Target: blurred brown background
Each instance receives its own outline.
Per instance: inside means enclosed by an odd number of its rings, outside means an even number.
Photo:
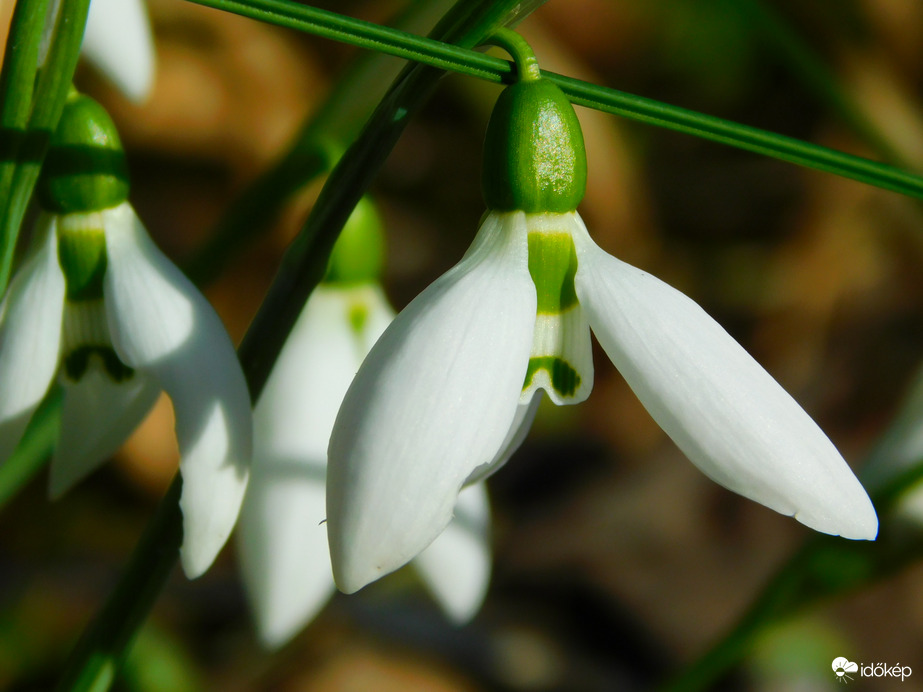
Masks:
[[[809,536],[810,530],[710,483],[674,448],[598,349],[594,393],[581,407],[543,409],[525,446],[490,483],[494,501],[495,578],[483,610],[470,626],[454,630],[408,574],[400,573],[354,597],[339,597],[295,642],[272,656],[258,649],[241,590],[231,546],[204,577],[192,583],[175,573],[138,643],[122,689],[332,691],[351,690],[643,690],[701,653],[733,624],[772,573]],[[887,424],[923,354],[923,205],[890,192],[579,108],[587,139],[591,180],[581,212],[599,245],[687,292],[729,330],[808,409],[855,468]],[[174,0],[150,0],[158,53],[158,81],[149,104],[129,105],[88,68],[78,70],[78,85],[108,106],[120,129],[133,171],[132,201],[160,245],[180,263],[201,246],[230,200],[280,153],[356,53],[355,49]],[[876,159],[883,158],[812,86],[765,26],[732,0],[551,0],[520,26],[544,68]],[[35,481],[0,514],[0,685],[11,690],[46,690],[78,631],[107,593],[176,467],[169,406],[166,401],[111,464],[54,505],[45,498],[44,477]],[[480,143],[497,87],[452,75],[404,134],[373,188],[390,236],[386,289],[399,308],[464,254],[483,210],[479,187]],[[923,169],[923,6],[916,0],[778,0],[768,5],[826,66],[892,150],[913,169]],[[835,657],[913,666],[915,676],[905,682],[860,680],[861,690],[923,690],[923,570],[918,565],[862,593],[819,607],[766,641],[722,689],[825,690],[835,685],[829,662]],[[317,187],[313,186],[206,291],[239,341],[275,272],[280,254],[304,218]],[[383,22],[404,5],[397,0],[314,3],[354,16]]]

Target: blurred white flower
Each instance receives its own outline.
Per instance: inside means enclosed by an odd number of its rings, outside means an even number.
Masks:
[[[154,245],[131,206],[126,202],[96,212],[42,215],[33,251],[14,277],[0,311],[0,460],[6,460],[16,447],[32,415],[57,374],[65,392],[60,432],[51,467],[50,491],[53,497],[59,496],[110,456],[145,416],[162,389],[170,396],[174,406],[183,480],[181,507],[184,516],[183,567],[189,578],[206,571],[233,528],[246,486],[251,449],[252,423],[248,391],[234,348],[218,316],[200,292]]]
[[[271,648],[283,645],[312,619],[335,589],[328,554],[325,515],[326,449],[338,407],[362,360],[395,315],[377,283],[353,284],[323,283],[313,292],[287,340],[254,411],[254,464],[238,528],[238,546],[244,581],[263,643]],[[436,542],[420,555],[415,564],[446,613],[458,621],[468,620],[478,609],[486,591],[490,565],[487,537],[488,510],[483,486],[474,486],[461,494],[456,519]]]
[[[148,98],[153,84],[156,60],[151,28],[144,0],[91,0],[82,47],[82,55],[132,101],[140,103]],[[55,19],[58,15],[61,0],[54,0],[49,7],[49,19],[46,23],[40,61],[44,62]]]

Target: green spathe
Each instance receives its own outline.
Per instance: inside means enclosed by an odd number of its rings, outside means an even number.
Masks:
[[[523,210],[527,213],[565,213],[575,210],[586,192],[586,157],[582,131],[572,105],[559,88],[545,78],[519,82],[508,87],[501,93],[490,119],[485,138],[482,184],[485,201],[490,209],[501,211]]]
[[[48,211],[61,214],[91,212],[113,207],[126,200],[129,187],[127,166],[124,154],[115,126],[105,109],[92,99],[74,92],[68,99],[57,128],[52,137],[37,189],[42,207]]]

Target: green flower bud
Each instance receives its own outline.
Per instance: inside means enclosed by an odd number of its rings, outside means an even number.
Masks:
[[[126,159],[115,127],[106,110],[90,97],[74,93],[68,99],[57,128],[52,137],[37,188],[41,205],[48,211],[61,214],[91,212],[115,206],[127,198],[129,185]]]
[[[565,213],[575,210],[584,195],[586,186],[586,157],[582,131],[572,105],[558,87],[546,79],[539,78],[515,83],[504,90],[497,101],[486,132],[482,183],[485,200],[490,209],[501,211],[523,210],[527,213]]]
[[[338,283],[349,284],[376,281],[380,278],[384,260],[384,238],[380,220],[373,204],[367,197],[362,197],[346,223],[332,251],[324,281],[328,283]]]

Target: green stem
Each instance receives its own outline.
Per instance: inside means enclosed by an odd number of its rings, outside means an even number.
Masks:
[[[530,45],[516,32],[506,28],[502,28],[486,40],[484,44],[495,45],[502,48],[512,56],[517,69],[517,76],[519,80],[524,82],[537,81],[542,75],[535,55]]]
[[[181,478],[177,475],[140,540],[121,579],[103,607],[86,630],[69,658],[57,689],[63,691],[103,692],[111,687],[134,635],[143,623],[177,561],[182,540],[182,514],[179,507],[182,485]]]
[[[556,83],[575,104],[673,130],[848,178],[917,198],[923,198],[923,177],[880,163],[788,137],[556,74],[543,72],[543,76]],[[405,58],[417,62],[497,83],[508,83],[513,78],[514,70],[509,62],[437,41],[299,4],[290,0],[189,0],[193,2]]]
[[[13,153],[13,168],[0,218],[0,296],[4,293],[9,280],[13,257],[20,227],[47,149],[48,142],[57,125],[76,67],[90,0],[62,0],[46,61],[40,72],[31,105],[31,110],[21,141]]]
[[[12,185],[26,134],[37,70],[41,37],[47,14],[49,0],[20,0],[14,9],[4,56],[3,69],[0,75],[0,218],[3,222],[0,231],[0,259],[13,251],[16,243],[17,225],[6,222],[12,203]],[[4,292],[7,280],[0,271],[0,296]]]
[[[268,295],[246,335],[239,353],[253,401],[258,399],[274,361],[309,294],[325,272],[328,257],[339,231],[400,135],[411,114],[421,106],[443,73],[417,64],[404,70],[370,119],[362,133],[333,170],[305,226],[287,254]],[[182,537],[182,517],[178,505],[181,481],[177,477],[126,567],[114,592],[81,638],[68,661],[59,690],[102,692],[110,687],[127,646],[146,617],[177,560]],[[524,4],[517,0],[460,0],[434,30],[434,34],[462,45],[478,45],[503,23],[522,16]]]
[[[776,8],[770,6],[763,0],[738,0],[733,6],[745,16],[749,23],[776,52],[783,62],[787,64],[793,76],[800,80],[811,93],[829,106],[851,130],[862,139],[886,161],[907,168],[913,167],[880,133],[864,113],[862,108],[850,94],[840,86],[838,79],[828,66],[816,53],[787,23]]]
[[[4,506],[44,467],[52,452],[58,434],[62,396],[60,391],[56,387],[45,399],[33,415],[28,427],[15,451],[0,467],[0,509]]]
[[[400,60],[379,52],[363,52],[356,57],[344,74],[340,76],[319,110],[305,123],[284,155],[239,194],[224,213],[206,242],[184,266],[185,273],[199,285],[207,284],[217,276],[229,257],[233,256],[247,241],[272,225],[282,207],[293,194],[330,168],[353,140],[402,67]],[[395,25],[409,31],[428,31],[452,5],[451,0],[416,0],[394,21]]]

